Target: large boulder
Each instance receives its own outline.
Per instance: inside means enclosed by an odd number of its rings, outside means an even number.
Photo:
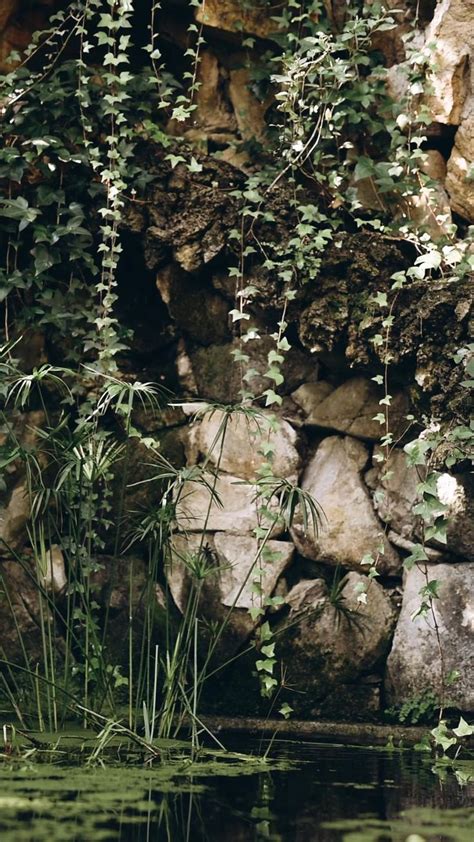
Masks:
[[[471,63],[474,46],[474,28],[472,24],[472,3],[461,0],[441,0],[437,5],[433,18],[425,33],[426,44],[432,47],[430,59],[433,70],[430,75],[430,92],[427,99],[434,121],[446,124],[459,125],[466,100],[472,88],[473,70]]]
[[[379,517],[403,538],[410,540],[419,536],[421,519],[413,513],[413,508],[420,500],[417,487],[424,477],[424,469],[409,466],[404,452],[394,447],[386,461],[373,460],[373,467],[366,473],[365,478],[366,483],[373,492],[373,503]],[[375,447],[374,452],[374,457],[386,457],[382,447]]]
[[[233,0],[206,0],[196,8],[196,17],[197,21],[207,26],[227,32],[232,32],[238,34],[244,32],[256,35],[262,38],[267,38],[278,29],[278,24],[272,19],[272,15],[277,15],[282,9],[285,3],[281,2],[272,3],[270,12],[267,0],[258,0],[250,6]]]
[[[105,635],[106,653],[110,663],[117,663],[127,668],[129,656],[130,618],[133,631],[131,641],[135,663],[139,663],[141,655],[144,635],[150,632],[159,644],[164,643],[166,635],[173,626],[175,617],[170,610],[160,585],[156,581],[156,571],[138,555],[100,555],[91,560],[90,564],[92,569],[89,579],[92,598],[98,608],[98,615],[103,618],[108,611],[108,620]]]
[[[403,547],[403,541],[420,541],[423,533],[422,518],[413,512],[421,498],[417,487],[426,477],[426,468],[422,466],[413,467],[408,465],[404,453],[398,449],[393,449],[386,463],[375,462],[373,467],[365,475],[366,484],[372,489],[374,506],[379,516],[401,540],[398,545]],[[445,508],[445,515],[447,522],[446,545],[431,540],[426,543],[440,549],[444,556],[457,556],[463,560],[474,561],[474,481],[471,474],[455,475],[444,472],[439,474],[436,485],[437,494],[441,503]],[[382,452],[382,448],[375,448],[375,456]],[[434,555],[427,546],[427,551],[434,559]]]
[[[299,551],[307,558],[336,566],[340,565],[362,571],[366,569],[362,561],[370,552],[374,559],[379,555],[377,567],[381,574],[397,574],[400,570],[399,556],[384,535],[381,525],[376,516],[367,490],[360,475],[368,462],[368,449],[363,443],[351,438],[331,436],[322,441],[306,468],[302,482],[303,489],[309,493],[323,510],[324,516],[317,534],[311,527],[305,531],[301,519],[293,527],[293,537]],[[378,554],[380,545],[384,550],[383,554]]]
[[[446,516],[448,521],[447,532],[447,545],[450,551],[469,561],[474,561],[474,478],[472,474],[455,476],[445,473],[441,473],[437,481],[437,490],[440,501],[447,507]]]
[[[379,440],[384,430],[381,424],[373,418],[382,411],[379,401],[383,398],[383,391],[367,378],[356,377],[348,380],[336,389],[330,392],[321,400],[322,390],[315,388],[318,384],[314,384],[314,397],[311,402],[310,395],[304,395],[304,407],[307,413],[305,424],[337,431],[366,440]],[[389,411],[389,419],[390,429],[396,437],[406,425],[405,417],[408,411],[408,402],[404,393],[398,392],[393,398]]]
[[[265,119],[265,114],[271,103],[272,98],[268,96],[263,100],[259,100],[251,90],[252,80],[251,72],[247,68],[243,67],[230,71],[229,95],[233,106],[240,135],[243,141],[248,141],[254,139],[261,142],[265,141],[267,130],[267,125]]]
[[[318,406],[334,391],[334,387],[327,381],[322,380],[314,382],[304,383],[291,394],[292,399],[302,411],[306,423],[311,423],[307,421],[313,414]]]
[[[34,669],[37,663],[42,662],[43,656],[43,642],[41,628],[41,613],[39,589],[34,585],[35,571],[32,567],[29,574],[27,561],[24,567],[18,562],[10,560],[0,560],[0,656],[27,669]],[[42,609],[44,623],[51,623],[52,619],[48,614],[48,607],[44,598]],[[58,641],[57,651],[61,651],[61,645]]]
[[[259,525],[256,499],[257,487],[233,475],[221,474],[217,477],[210,473],[206,473],[197,481],[185,481],[176,506],[176,521],[179,532],[225,532],[236,535],[249,534]],[[276,537],[283,532],[284,528],[280,523],[276,523],[272,529],[272,537]],[[276,505],[271,504],[276,512]]]
[[[231,657],[252,633],[259,621],[259,616],[251,616],[249,609],[265,606],[265,600],[273,595],[279,579],[293,559],[294,547],[290,542],[278,541],[268,541],[264,556],[260,557],[257,541],[249,536],[234,536],[227,533],[217,533],[213,535],[177,535],[173,538],[171,559],[165,571],[171,594],[178,609],[184,616],[193,588],[199,591],[198,615],[207,628],[217,627],[225,621],[228,625],[222,634],[217,649],[219,656]],[[229,616],[229,608],[234,609]],[[207,643],[212,638],[206,637]]]
[[[472,14],[472,4],[461,0],[443,0],[437,5],[432,21],[426,31],[426,43],[432,51],[430,57],[432,70],[428,77],[429,89],[426,100],[435,122],[459,127],[455,137],[454,145],[448,162],[446,186],[452,210],[468,221],[474,221],[474,189],[472,179],[472,169],[474,162],[473,130],[474,126],[474,98],[472,94],[474,86],[474,30]]]
[[[258,342],[249,342],[244,349],[249,358],[246,368],[254,371],[254,375],[242,383],[242,368],[234,362],[233,352],[242,351],[241,340],[235,339],[232,343],[216,344],[190,351],[189,355],[199,397],[224,403],[240,402],[240,391],[243,385],[256,394],[260,394],[270,386],[274,387],[275,383],[264,376],[268,368],[268,353],[275,348],[274,340],[268,336],[263,336]],[[317,361],[293,346],[286,355],[282,367],[284,381],[276,391],[282,394],[289,394],[302,383],[317,378]]]
[[[449,194],[452,209],[462,217],[470,222],[474,222],[474,184],[472,176],[474,164],[474,95],[470,99],[460,126],[455,136],[454,145],[448,162],[446,182],[446,188]]]
[[[445,705],[454,705],[465,711],[474,711],[474,652],[473,645],[474,619],[473,587],[474,563],[444,564],[428,564],[423,568],[413,567],[405,576],[402,608],[387,664],[386,687],[388,698],[392,703],[399,704],[415,699],[428,690],[434,691],[441,700],[442,694],[442,683],[453,670],[459,671],[460,678],[446,689]],[[422,601],[420,590],[433,580],[438,582],[439,598],[433,600],[434,619],[430,610],[426,615],[417,615]]]
[[[192,272],[193,265],[186,271],[176,263],[171,263],[157,273],[157,287],[163,300],[167,306],[170,314],[180,328],[190,337],[202,345],[207,345],[224,341],[229,338],[228,321],[228,306],[225,300],[210,287]]]
[[[8,555],[21,549],[28,541],[27,526],[31,513],[31,504],[29,490],[27,484],[22,480],[13,490],[6,506],[0,508],[0,555]]]
[[[265,447],[267,454],[269,446],[273,448],[272,468],[275,475],[287,478],[297,482],[300,460],[296,447],[297,433],[287,421],[276,419],[268,413],[263,412],[253,415],[237,411],[228,417],[223,411],[217,410],[207,415],[192,428],[190,436],[195,455],[201,455],[209,459],[214,466],[219,465],[221,470],[247,480],[255,481],[259,470],[270,459],[261,452]]]
[[[378,664],[388,650],[395,622],[395,614],[389,597],[381,586],[373,579],[368,586],[368,578],[352,571],[344,580],[338,601],[331,600],[326,586],[322,580],[303,580],[292,589],[286,599],[290,610],[287,618],[277,631],[278,653],[282,660],[286,684],[297,692],[291,694],[291,703],[300,715],[314,716],[320,708],[321,701],[342,685],[358,684],[362,676],[370,673]],[[358,592],[367,587],[367,601],[364,605],[358,599]]]

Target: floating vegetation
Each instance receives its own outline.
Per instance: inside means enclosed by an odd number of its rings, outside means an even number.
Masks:
[[[365,818],[341,821],[329,822],[323,826],[327,829],[342,831],[342,842],[385,842],[389,840],[397,842],[431,842],[442,840],[446,842],[471,842],[474,837],[474,810],[469,808],[449,809],[423,808],[413,808],[402,812],[399,817],[387,820],[380,820],[373,818]]]

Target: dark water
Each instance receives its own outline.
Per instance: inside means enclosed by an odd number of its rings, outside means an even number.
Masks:
[[[28,759],[3,763],[0,767],[0,842],[31,842],[119,840],[123,842],[177,842],[271,840],[278,842],[302,842],[307,840],[365,842],[474,842],[474,786],[470,782],[460,785],[452,771],[441,777],[434,772],[431,756],[411,751],[364,749],[278,742],[271,746],[271,756],[294,761],[295,767],[258,771],[251,765],[232,764],[224,774],[204,766],[202,772],[184,762],[170,768],[130,766],[109,761],[106,767],[69,766],[63,763],[35,763]],[[260,744],[234,741],[233,750],[261,752]]]

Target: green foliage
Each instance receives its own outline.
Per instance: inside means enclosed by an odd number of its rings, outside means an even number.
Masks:
[[[1,80],[5,116],[1,124],[0,178],[6,187],[0,205],[0,234],[6,259],[0,270],[0,299],[5,309],[6,341],[32,327],[45,333],[69,368],[45,364],[26,374],[17,370],[10,342],[0,363],[8,438],[1,465],[5,470],[16,458],[24,462],[32,505],[30,540],[42,613],[43,664],[35,667],[26,656],[24,668],[40,722],[45,704],[50,727],[66,716],[71,697],[81,696],[86,720],[93,705],[114,713],[126,698],[129,729],[141,718],[148,734],[169,735],[187,715],[197,741],[199,698],[239,595],[218,628],[207,628],[208,646],[203,657],[198,644],[203,624],[199,612],[200,593],[206,578],[220,574],[203,535],[199,548],[181,559],[192,581],[187,610],[179,631],[167,624],[165,653],[157,652],[155,640],[155,591],[171,558],[177,506],[185,486],[194,485],[208,494],[208,507],[220,504],[215,471],[206,464],[178,470],[162,456],[158,440],[140,435],[133,421],[136,407],[156,414],[166,396],[154,383],[127,383],[118,362],[131,337],[117,319],[117,272],[122,251],[121,222],[124,213],[142,194],[153,175],[138,168],[134,151],[144,136],[164,149],[166,165],[198,174],[204,169],[197,153],[166,134],[167,120],[189,125],[195,117],[204,26],[190,23],[182,79],[174,80],[160,52],[156,18],[161,4],[153,3],[146,66],[139,70],[133,63],[132,3],[91,0],[55,17],[46,35],[52,47],[41,70],[32,70],[28,61],[40,41],[37,35],[24,63]],[[256,625],[257,668],[264,697],[275,695],[277,651],[267,610],[279,606],[279,597],[262,597],[263,564],[275,561],[267,545],[276,524],[290,530],[297,513],[305,530],[317,531],[325,515],[307,493],[274,474],[271,432],[278,430],[278,416],[261,413],[281,407],[291,307],[302,285],[316,285],[326,249],[341,246],[341,232],[348,228],[410,239],[418,254],[409,270],[393,274],[391,288],[376,291],[368,311],[374,358],[382,369],[373,379],[385,389],[377,416],[385,462],[396,444],[391,429],[390,351],[399,290],[434,280],[453,284],[474,268],[469,239],[455,240],[456,229],[446,225],[439,240],[413,222],[411,198],[431,185],[422,170],[424,130],[430,118],[420,101],[431,52],[406,38],[407,94],[395,103],[388,97],[380,55],[372,47],[373,36],[396,26],[398,14],[377,3],[347,9],[344,25],[336,29],[320,0],[303,4],[290,0],[274,18],[276,51],[267,52],[253,71],[255,85],[275,92],[276,110],[270,155],[260,150],[260,165],[232,195],[240,207],[240,224],[228,233],[236,263],[228,268],[237,290],[230,316],[239,347],[232,352],[242,374],[239,405],[231,407],[203,405],[201,415],[220,411],[223,417],[211,449],[220,463],[229,419],[236,413],[262,421],[258,450],[264,461],[256,483],[257,549],[249,574],[254,600],[250,613]],[[113,559],[134,545],[148,558],[138,672],[134,674],[134,617],[129,621],[127,675],[110,659],[107,644],[112,584],[104,613],[95,599],[99,555],[112,544]],[[455,423],[446,430],[434,422],[405,448],[410,465],[428,468],[415,512],[423,523],[423,537],[405,561],[406,569],[426,562],[425,541],[446,541],[446,508],[438,499],[439,453],[448,469],[472,455],[474,427]],[[264,388],[256,395],[249,386],[256,372],[250,367],[249,343],[261,341],[253,310],[259,291],[249,278],[256,264],[270,277],[281,310],[271,330]],[[129,475],[130,451],[136,438],[147,449],[156,471],[151,479],[160,490],[160,502],[132,528],[123,525],[126,490],[142,482]],[[36,401],[45,411],[46,427],[36,433],[49,470],[44,470],[38,453],[25,453],[8,423],[9,407],[26,408]],[[41,583],[52,541],[61,545],[69,575],[64,616]],[[383,539],[375,552],[364,555],[368,581],[359,588],[358,599],[363,604],[384,550]],[[433,614],[433,601],[441,597],[437,581],[425,581],[418,614]],[[465,389],[472,387],[472,345],[457,351]],[[62,674],[54,652],[55,622],[66,628],[66,655]],[[407,721],[426,715],[433,700],[424,699],[403,711]],[[282,237],[274,209],[283,199],[290,232]],[[373,196],[373,209],[363,207],[360,191],[368,186]],[[61,61],[68,41],[79,45],[72,59]],[[341,604],[338,584],[330,592],[333,605]],[[14,677],[10,701],[20,696]],[[117,473],[122,474],[117,498],[114,484]],[[285,704],[279,710],[285,718],[292,712]],[[246,38],[242,47],[252,49],[254,39]]]
[[[408,700],[398,708],[392,707],[386,710],[385,713],[391,720],[395,719],[402,724],[415,725],[433,722],[436,718],[441,706],[441,702],[430,689]]]

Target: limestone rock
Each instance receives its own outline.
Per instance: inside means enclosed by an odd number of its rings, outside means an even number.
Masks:
[[[416,225],[418,229],[429,232],[434,240],[445,237],[449,234],[452,223],[451,207],[447,192],[441,184],[433,184],[421,188],[418,194],[408,197],[406,204],[409,217]]]
[[[291,396],[293,400],[303,411],[306,417],[306,423],[310,423],[308,420],[313,414],[321,403],[334,391],[334,387],[329,383],[325,381],[319,381],[312,383],[303,383]]]
[[[218,139],[222,132],[236,133],[237,123],[229,102],[223,95],[224,82],[228,80],[223,78],[224,68],[220,67],[217,56],[209,50],[203,50],[200,57],[197,80],[199,85],[195,98],[197,108],[193,115],[193,122],[197,122],[204,130],[209,139]]]
[[[271,553],[271,558],[266,554],[254,564],[258,551],[258,545],[256,540],[249,537],[233,536],[223,533],[216,533],[214,540],[215,548],[222,568],[220,580],[221,597],[223,604],[230,607],[235,603],[236,607],[248,609],[258,605],[273,594],[279,579],[282,574],[290,564],[294,554],[294,545],[290,542],[270,540],[266,545],[266,549]],[[262,595],[257,595],[253,592],[252,583],[254,578],[258,579],[262,591]]]
[[[175,359],[176,371],[181,393],[184,394],[192,394],[196,395],[198,392],[198,386],[194,374],[193,365],[187,350],[185,341],[182,337],[178,342],[177,346]]]
[[[473,648],[474,616],[473,588],[474,564],[470,563],[427,565],[428,579],[439,581],[439,598],[432,601],[440,636],[443,655],[445,676],[453,670],[459,670],[461,679],[448,687],[445,701],[467,711],[474,711],[474,652]],[[406,573],[402,607],[387,665],[386,689],[391,702],[397,704],[413,699],[429,689],[441,695],[441,663],[436,633],[430,612],[426,617],[413,617],[421,604],[420,589],[427,584],[423,570],[415,567]]]
[[[228,306],[225,300],[212,289],[208,289],[201,280],[190,272],[184,271],[179,265],[169,264],[157,274],[157,287],[163,300],[167,306],[170,314],[180,328],[200,344],[207,345],[224,341],[229,337],[228,322]]]
[[[474,182],[473,178],[474,170],[474,96],[469,100],[469,106],[455,137],[454,146],[448,164],[446,183],[446,188],[449,194],[452,209],[466,220],[474,223]]]
[[[269,97],[261,102],[250,90],[251,76],[247,67],[230,71],[229,95],[233,106],[240,135],[244,141],[254,139],[264,142],[267,128],[265,120],[265,113],[272,101]]]
[[[395,546],[403,550],[408,554],[413,554],[417,542],[412,541],[389,529],[387,536],[390,542]],[[438,562],[449,560],[445,558],[446,554],[439,550],[429,546],[430,545],[425,545],[424,550],[429,561]]]
[[[267,547],[273,559],[255,561],[259,549],[256,540],[250,537],[234,536],[224,533],[217,533],[213,536],[208,534],[204,537],[194,534],[173,536],[172,557],[166,571],[168,583],[176,606],[184,615],[193,586],[192,566],[197,563],[202,569],[203,563],[207,565],[207,572],[201,580],[198,614],[207,623],[221,623],[228,615],[228,608],[234,608],[228,620],[228,627],[222,636],[218,650],[220,655],[231,656],[250,635],[258,624],[258,618],[252,619],[247,609],[259,606],[274,593],[279,578],[291,562],[295,547],[289,542],[269,541]],[[254,578],[258,578],[261,594],[256,594],[252,586]]]
[[[248,609],[259,605],[261,599],[271,596],[281,575],[291,562],[294,552],[294,545],[290,542],[270,540],[266,545],[272,556],[272,560],[256,559],[258,551],[257,541],[249,536],[237,536],[226,533],[216,533],[212,536],[207,534],[203,541],[200,535],[176,535],[173,540],[173,561],[167,575],[173,597],[180,610],[184,612],[186,605],[183,595],[184,581],[189,575],[189,568],[181,561],[187,553],[197,553],[201,545],[206,546],[214,552],[215,572],[211,577],[214,581],[214,589],[218,589],[220,602],[225,606]],[[252,583],[254,578],[258,578],[262,591],[261,597],[253,592]]]
[[[380,573],[393,575],[399,573],[400,565],[398,555],[383,534],[382,528],[374,512],[369,495],[360,475],[368,460],[368,450],[362,443],[350,438],[328,437],[322,441],[306,468],[302,482],[302,488],[309,492],[325,513],[317,536],[310,526],[305,535],[300,518],[294,526],[293,535],[297,548],[303,556],[313,560],[363,571],[362,559],[370,552],[376,559],[379,545],[383,544],[385,554],[380,554],[377,566]]]
[[[365,474],[366,484],[372,489],[374,505],[379,517],[395,531],[402,540],[419,541],[422,534],[422,523],[420,518],[413,513],[413,507],[421,500],[416,486],[425,479],[426,471],[422,466],[415,468],[408,465],[403,450],[393,449],[386,463],[374,462],[374,467]],[[474,482],[469,475],[453,475],[446,473],[441,473],[437,482],[437,490],[441,503],[446,506],[446,516],[448,521],[446,549],[440,543],[437,546],[466,560],[474,561]],[[375,448],[375,455],[382,452],[381,448]],[[403,546],[401,542],[395,541],[399,546]]]
[[[288,685],[301,693],[291,694],[300,714],[313,716],[321,701],[342,684],[356,684],[362,674],[372,669],[388,650],[395,621],[395,616],[389,597],[378,583],[372,580],[367,591],[367,603],[363,605],[357,601],[357,588],[367,584],[367,577],[351,571],[345,579],[343,585],[341,607],[332,606],[322,580],[308,580],[300,582],[289,593],[286,601],[290,607],[289,616],[279,629],[279,653],[282,659]]]
[[[23,51],[30,44],[33,33],[47,25],[48,19],[55,7],[59,6],[58,0],[6,0],[2,0],[0,11],[0,72],[8,72],[11,68],[12,64],[7,61],[12,51]]]
[[[383,396],[382,390],[369,380],[362,377],[355,377],[345,382],[335,390],[330,392],[324,400],[312,404],[308,401],[309,414],[306,420],[306,424],[334,430],[367,440],[379,440],[382,433],[382,428],[379,422],[372,419],[382,410],[379,401]],[[390,408],[390,428],[395,436],[402,430],[404,417],[408,411],[408,403],[404,394],[399,391],[393,398]]]
[[[240,341],[235,339],[232,343],[211,345],[190,352],[193,373],[197,386],[197,392],[201,398],[219,401],[225,403],[232,403],[239,400],[239,391],[242,387],[241,372],[232,355],[232,351],[240,348]],[[278,391],[285,393],[291,393],[302,383],[317,377],[317,361],[293,346],[286,355],[282,368],[284,382]],[[248,366],[258,372],[246,385],[257,395],[274,383],[263,376],[268,367],[267,353],[274,347],[273,339],[263,336],[258,342],[249,342],[244,351],[250,355]]]
[[[63,593],[67,584],[67,577],[63,553],[58,545],[52,545],[47,551],[45,556],[46,568],[43,577],[43,585],[57,595]]]
[[[474,70],[471,66],[470,58],[474,52],[474,31],[472,15],[472,3],[461,0],[441,0],[437,6],[432,20],[425,32],[426,45],[435,45],[430,57],[434,69],[429,78],[432,92],[427,98],[429,107],[433,116],[433,120],[444,124],[459,125],[466,100],[471,90]]]
[[[290,424],[283,420],[278,421],[279,427],[276,432],[272,431],[268,413],[261,412],[256,416],[248,416],[238,412],[228,417],[223,440],[221,431],[226,417],[222,411],[217,410],[197,423],[191,433],[197,452],[210,459],[212,464],[219,465],[221,470],[247,480],[256,481],[257,471],[269,459],[258,452],[264,444],[271,444],[274,449],[272,466],[274,474],[297,482],[300,459],[296,448],[297,434]]]
[[[447,172],[446,160],[440,152],[434,149],[430,149],[425,152],[425,161],[422,166],[422,170],[432,179],[444,183]]]
[[[277,25],[272,19],[272,15],[277,15],[285,4],[277,2],[271,5],[271,13],[269,13],[268,3],[257,0],[252,4],[252,8],[247,7],[235,0],[205,0],[196,10],[196,20],[207,26],[225,31],[239,33],[244,32],[256,35],[262,38],[267,38],[277,30]]]
[[[453,476],[443,472],[437,480],[437,489],[440,500],[447,508],[446,516],[448,520],[447,537],[447,545],[450,551],[474,563],[474,479],[472,475]]]
[[[9,501],[5,508],[0,510],[0,555],[21,549],[27,543],[28,539],[26,528],[31,512],[30,499],[27,484],[21,481],[13,490]]]
[[[5,656],[8,660],[33,669],[38,662],[42,660],[43,653],[38,592],[33,584],[34,572],[31,578],[18,562],[8,560],[0,560],[0,651],[5,652]],[[25,650],[29,659],[29,664],[25,664],[24,655]]]
[[[412,511],[419,499],[416,486],[423,480],[425,471],[409,466],[404,451],[394,448],[387,461],[382,463],[374,460],[373,467],[365,475],[366,484],[372,489],[374,506],[380,518],[403,538],[411,539],[419,535],[420,520]],[[373,456],[384,455],[382,448],[376,446]]]
[[[258,525],[256,505],[255,501],[256,487],[235,476],[222,474],[215,480],[213,474],[209,473],[203,476],[211,488],[207,488],[200,482],[185,481],[176,508],[176,523],[179,531],[201,532],[205,530],[211,532],[226,532],[239,535],[251,533]],[[272,538],[282,533],[283,527],[279,523],[272,529]],[[214,487],[216,496],[212,497],[210,489]]]

